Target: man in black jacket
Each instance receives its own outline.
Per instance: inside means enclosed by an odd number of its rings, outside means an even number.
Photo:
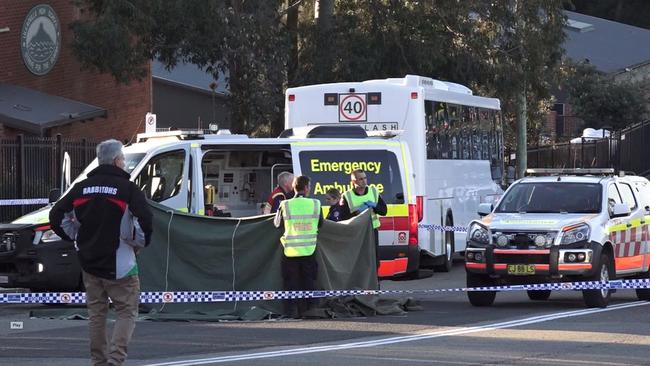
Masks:
[[[65,240],[74,241],[76,246],[86,292],[86,300],[89,316],[91,359],[94,365],[121,365],[127,357],[127,347],[133,332],[138,311],[140,288],[135,252],[149,244],[152,231],[152,216],[144,195],[134,183],[129,180],[130,176],[124,169],[125,164],[122,143],[116,140],[107,140],[97,146],[98,167],[91,171],[86,179],[78,183],[56,203],[50,212],[51,229]],[[109,349],[106,337],[106,317],[109,307],[109,296],[117,314]]]

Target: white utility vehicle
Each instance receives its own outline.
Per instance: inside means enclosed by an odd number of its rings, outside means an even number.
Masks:
[[[649,226],[650,222],[650,183],[645,177],[617,175],[610,169],[580,169],[576,170],[530,169],[529,174],[551,174],[547,176],[524,177],[511,185],[495,208],[488,204],[479,206],[479,214],[484,218],[471,222],[467,238],[466,260],[467,286],[474,287],[549,282],[586,281],[606,281],[624,277],[649,278],[650,258]],[[584,301],[588,307],[607,307],[612,290],[583,290]],[[469,301],[476,306],[490,306],[495,300],[496,291],[468,292]],[[531,300],[547,300],[551,290],[530,290],[527,294]],[[639,299],[650,300],[650,289],[636,289]]]

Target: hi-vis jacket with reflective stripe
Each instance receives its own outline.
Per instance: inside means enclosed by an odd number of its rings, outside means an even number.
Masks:
[[[283,220],[285,231],[281,238],[281,242],[284,248],[284,255],[288,257],[300,257],[309,256],[313,254],[316,248],[318,228],[322,216],[321,209],[321,205],[318,200],[301,197],[298,197],[280,202],[280,214]]]
[[[353,190],[346,191],[343,195],[349,207],[351,212],[357,211],[365,202],[370,201],[374,202],[375,204],[378,202],[379,194],[375,186],[369,186],[366,194],[361,196],[354,194]],[[380,221],[378,216],[373,210],[371,215],[372,219],[372,223],[374,230],[380,227]]]

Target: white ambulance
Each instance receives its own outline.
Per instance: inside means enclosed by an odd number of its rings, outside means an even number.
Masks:
[[[395,252],[395,257],[418,257],[417,225],[421,217],[421,210],[416,203],[407,201],[409,189],[413,186],[413,178],[407,174],[406,162],[410,161],[409,150],[404,142],[369,139],[363,129],[354,126],[342,127],[322,126],[285,131],[280,138],[252,138],[223,131],[215,134],[206,134],[196,131],[172,131],[138,135],[137,142],[124,148],[127,171],[149,199],[179,211],[192,214],[228,217],[243,217],[260,215],[269,194],[277,184],[277,174],[286,171],[311,177],[313,197],[321,200],[325,209],[324,194],[330,188],[338,188],[341,192],[350,188],[350,172],[360,168],[366,171],[371,183],[377,186],[388,206],[388,218],[382,218],[382,223],[391,225],[390,237],[382,236],[385,240],[403,244],[401,252]],[[0,268],[21,268],[0,274],[4,287],[25,287],[37,290],[73,290],[80,284],[79,268],[72,243],[64,242],[50,230],[48,222],[49,206],[0,227],[0,237],[11,232],[11,240],[17,244],[10,247],[12,252],[0,258]],[[417,260],[404,266],[383,274],[390,275],[417,270]],[[98,165],[95,159],[73,183],[81,180]]]

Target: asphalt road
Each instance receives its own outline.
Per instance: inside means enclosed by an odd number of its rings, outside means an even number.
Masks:
[[[488,308],[477,308],[470,306],[464,293],[446,293],[419,298],[424,310],[411,312],[405,315],[333,320],[290,320],[255,322],[138,322],[129,351],[128,365],[160,365],[172,366],[225,363],[247,365],[412,365],[430,364],[435,365],[650,365],[650,302],[638,302],[633,290],[626,290],[615,293],[608,309],[586,309],[580,292],[554,292],[549,301],[531,302],[524,293],[498,293],[495,305]],[[87,323],[83,320],[49,320],[28,318],[28,310],[43,306],[25,305],[0,305],[0,365],[88,365]],[[404,282],[382,281],[382,289],[407,289],[448,288],[464,286],[464,270],[459,262],[450,274],[438,273],[429,278]],[[23,330],[10,330],[11,321],[23,321]]]

